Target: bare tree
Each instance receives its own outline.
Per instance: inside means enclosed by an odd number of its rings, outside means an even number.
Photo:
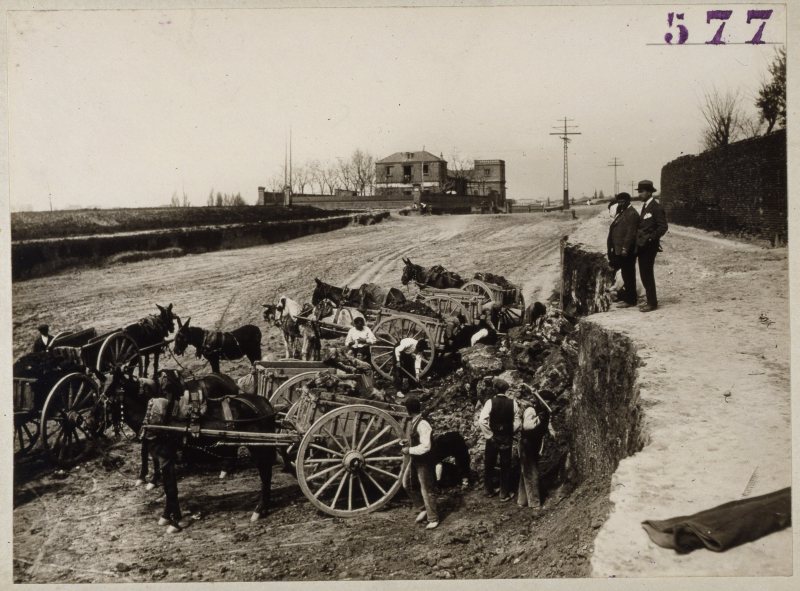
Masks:
[[[706,123],[706,127],[702,134],[702,143],[704,150],[710,150],[726,146],[740,138],[742,134],[742,127],[746,118],[741,105],[741,94],[737,91],[728,91],[721,94],[716,88],[711,91],[705,93],[704,103],[701,108],[702,115]]]
[[[303,194],[305,191],[306,186],[310,185],[311,179],[311,174],[308,168],[304,166],[298,166],[293,169],[292,176],[292,189],[294,193]]]
[[[333,195],[338,187],[339,186],[338,179],[338,166],[334,163],[326,162],[324,166],[321,168],[320,175],[325,189],[323,192]]]
[[[284,179],[282,175],[275,174],[267,181],[266,185],[266,189],[270,192],[275,193],[283,191],[284,183]]]
[[[338,158],[337,175],[337,185],[347,190],[357,190],[356,174],[353,168],[352,161],[342,158]]]
[[[786,124],[786,52],[785,47],[781,47],[776,50],[775,58],[769,67],[771,79],[762,81],[758,96],[755,103],[760,112],[761,121],[767,124],[766,133],[770,133],[776,124],[785,128]]]
[[[351,157],[351,168],[354,178],[354,189],[361,195],[370,195],[374,193],[375,181],[375,158],[370,154],[360,149],[356,149]]]
[[[311,160],[306,163],[306,169],[308,170],[310,179],[309,184],[316,188],[318,194],[324,194],[325,189],[323,175],[323,168],[319,160]]]
[[[170,205],[172,207],[180,207],[180,201],[177,194],[177,191],[174,191],[171,198]]]
[[[448,163],[448,179],[444,191],[454,191],[459,194],[463,193],[467,193],[468,182],[472,179],[474,171],[474,161],[466,158],[461,158],[455,149]]]
[[[206,204],[208,206],[214,206],[215,202],[214,197],[214,193],[213,186],[208,196]]]

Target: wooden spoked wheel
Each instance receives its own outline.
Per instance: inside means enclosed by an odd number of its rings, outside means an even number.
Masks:
[[[453,298],[442,295],[436,294],[429,296],[423,296],[422,301],[441,315],[443,318],[454,317],[460,314],[468,319],[468,313],[466,308],[459,302]]]
[[[425,325],[415,318],[403,315],[395,315],[383,319],[372,329],[377,341],[370,347],[371,357],[371,362],[376,371],[386,379],[392,379],[394,366],[396,362],[395,349],[402,339],[410,337],[419,340],[424,338],[428,341],[429,349],[423,353],[423,362],[420,372],[420,377],[424,376],[432,367],[435,356],[435,348],[437,344],[434,340],[432,335]]]
[[[96,369],[102,373],[110,373],[114,368],[126,366],[130,364],[134,364],[134,375],[142,376],[143,366],[138,347],[135,341],[123,332],[116,332],[107,337],[103,342],[98,353],[96,365]]]
[[[95,435],[100,427],[97,415],[98,388],[95,382],[85,374],[76,372],[67,375],[60,379],[49,392],[43,407],[40,421],[42,446],[48,458],[60,467],[70,467],[85,457],[92,447]]]
[[[315,422],[301,440],[296,463],[298,481],[305,496],[318,509],[333,516],[346,517],[372,512],[382,507],[391,500],[402,484],[402,476],[408,460],[401,452],[402,427],[388,412],[366,405],[349,405],[328,412]]]
[[[17,459],[25,455],[31,451],[38,441],[40,433],[39,414],[31,412],[15,413],[14,422],[15,427],[14,446],[14,458]]]
[[[472,280],[462,286],[461,290],[481,296],[481,306],[494,301],[494,295],[491,289],[482,281]]]
[[[312,381],[319,375],[320,371],[311,371],[298,374],[290,378],[281,384],[270,397],[269,402],[279,413],[288,411],[300,398],[302,390],[302,386]]]

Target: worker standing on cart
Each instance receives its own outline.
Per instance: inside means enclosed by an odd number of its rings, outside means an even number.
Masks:
[[[418,385],[420,382],[420,373],[425,362],[424,353],[429,350],[429,345],[426,339],[416,339],[408,337],[401,340],[395,349],[395,356],[396,360],[395,369],[395,386],[402,391],[408,391],[411,379]]]
[[[376,344],[376,338],[370,328],[365,326],[365,321],[363,317],[356,317],[353,321],[353,325],[348,332],[345,342],[348,352],[354,358],[368,362],[370,362],[370,345]]]
[[[46,324],[42,324],[38,326],[39,335],[36,339],[33,345],[32,350],[34,353],[47,351],[54,338],[49,333],[49,326]]]

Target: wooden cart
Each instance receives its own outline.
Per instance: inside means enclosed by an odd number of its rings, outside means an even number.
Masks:
[[[400,489],[409,457],[400,452],[405,442],[407,415],[403,406],[352,397],[306,388],[287,414],[280,433],[260,433],[202,428],[202,424],[195,432],[197,436],[216,439],[216,445],[256,445],[288,448],[295,461],[298,482],[304,495],[320,511],[337,517],[350,517],[375,511],[386,505]],[[145,425],[146,431],[186,433],[186,427],[165,425]]]

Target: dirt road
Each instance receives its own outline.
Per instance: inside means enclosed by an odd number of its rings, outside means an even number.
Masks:
[[[406,501],[396,501],[385,511],[351,520],[329,518],[316,512],[302,495],[294,479],[276,471],[273,513],[254,526],[247,521],[258,496],[256,471],[243,470],[220,482],[214,472],[182,474],[180,489],[185,509],[200,512],[201,518],[178,536],[168,536],[155,524],[164,502],[159,489],[150,493],[132,488],[136,463],[134,448],[116,447],[108,453],[123,462],[120,466],[101,457],[69,472],[63,480],[44,470],[30,476],[18,470],[15,491],[14,528],[15,581],[21,582],[111,582],[380,578],[581,576],[587,574],[593,533],[607,510],[607,486],[589,482],[567,499],[553,499],[545,511],[533,513],[483,498],[479,492],[448,491],[441,499],[446,517],[438,531],[425,532],[415,525]],[[502,274],[524,286],[525,300],[545,299],[553,292],[558,266],[558,239],[582,223],[560,213],[501,216],[396,217],[380,225],[350,228],[275,245],[158,260],[66,273],[13,285],[14,357],[28,350],[38,323],[47,321],[55,331],[80,325],[109,331],[155,311],[155,304],[174,303],[177,313],[199,327],[229,329],[251,322],[265,330],[265,358],[282,357],[280,335],[260,321],[261,303],[275,300],[280,293],[305,302],[310,296],[315,276],[335,284],[357,285],[366,280],[399,287],[403,255],[423,265],[440,264],[465,275],[479,270]],[[223,364],[223,370],[237,376],[246,372],[246,362]],[[201,363],[187,355],[179,361],[191,369],[200,369]],[[577,211],[582,220],[598,211],[589,208]]]

